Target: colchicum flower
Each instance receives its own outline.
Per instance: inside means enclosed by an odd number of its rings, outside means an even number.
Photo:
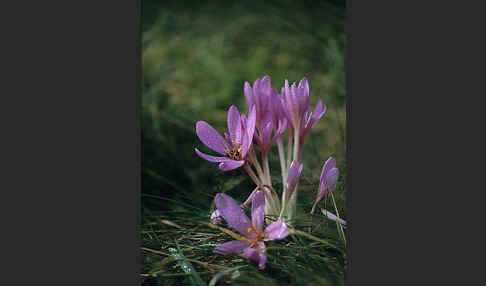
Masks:
[[[247,121],[244,128],[242,124],[242,117],[236,107],[232,105],[229,110],[227,119],[229,134],[225,133],[224,139],[211,125],[204,121],[198,121],[196,124],[196,133],[200,140],[208,147],[214,151],[225,156],[223,157],[218,157],[205,154],[194,148],[197,155],[206,160],[212,162],[219,162],[219,168],[223,171],[229,171],[240,167],[244,165],[246,161],[246,156],[252,145],[252,141],[255,128],[256,111],[253,107],[249,113]]]
[[[255,132],[255,138],[263,153],[267,153],[270,147],[279,137],[285,130],[287,126],[287,119],[281,116],[279,112],[281,110],[275,110],[275,98],[279,96],[277,90],[271,87],[270,76],[266,76],[261,79],[257,79],[254,83],[252,88],[248,82],[245,82],[244,89],[244,93],[249,110],[255,106],[256,112],[256,128],[258,132]],[[274,135],[273,138],[271,137],[272,131],[274,131]]]
[[[302,147],[306,135],[313,125],[322,117],[326,110],[326,106],[319,100],[313,112],[310,112],[309,85],[306,77],[301,79],[297,87],[295,81],[290,87],[287,79],[281,90],[281,100],[284,112],[288,120],[288,124],[290,129],[298,131],[299,141],[299,158],[302,151]]]
[[[242,209],[230,196],[220,193],[216,195],[215,200],[216,207],[231,228],[243,235],[242,240],[236,240],[227,242],[217,246],[212,252],[222,254],[242,253],[245,258],[253,260],[257,262],[260,269],[264,269],[267,258],[266,255],[266,248],[264,241],[278,240],[283,239],[289,235],[290,231],[284,222],[280,220],[272,223],[263,230],[265,210],[265,196],[261,191],[257,191],[252,199],[252,207],[251,212],[252,218],[251,222]]]
[[[336,160],[332,157],[330,157],[323,166],[321,174],[317,197],[312,209],[311,213],[313,213],[316,205],[322,198],[326,196],[335,189],[338,179],[339,175],[339,171],[336,167]]]

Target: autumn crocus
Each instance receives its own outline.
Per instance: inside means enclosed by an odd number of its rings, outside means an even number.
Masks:
[[[215,203],[218,210],[230,227],[238,232],[242,235],[242,239],[227,242],[217,246],[212,252],[223,254],[242,253],[245,258],[253,260],[257,262],[260,269],[263,269],[267,260],[265,241],[278,240],[283,239],[289,235],[290,231],[282,219],[275,222],[263,229],[265,210],[265,196],[261,191],[257,191],[252,199],[252,207],[251,211],[252,221],[247,217],[243,210],[230,196],[220,193],[215,196]]]
[[[251,146],[255,127],[255,120],[256,113],[255,108],[251,109],[245,126],[243,127],[240,114],[237,108],[232,105],[229,109],[227,119],[229,135],[225,133],[224,139],[211,125],[204,121],[198,121],[196,124],[196,133],[200,140],[209,148],[223,156],[218,157],[205,154],[194,148],[197,155],[206,160],[211,162],[215,162],[219,163],[219,169],[226,171],[232,170],[240,167],[244,165],[246,161],[246,156]]]
[[[311,213],[313,213],[317,204],[322,198],[326,196],[335,189],[339,175],[339,171],[336,167],[336,161],[332,156],[324,163],[320,177],[320,182],[319,184],[317,197],[312,208]]]
[[[281,97],[283,109],[288,119],[289,128],[294,131],[294,148],[293,159],[296,160],[301,161],[301,152],[304,139],[311,127],[322,117],[326,110],[326,106],[319,100],[313,112],[310,112],[309,86],[307,78],[303,77],[297,86],[295,82],[290,86],[286,79],[281,91]]]

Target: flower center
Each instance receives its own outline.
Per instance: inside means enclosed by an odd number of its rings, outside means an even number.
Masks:
[[[260,234],[256,234],[254,238],[250,241],[250,245],[251,247],[255,247],[258,243],[263,241],[264,237],[264,233],[258,233]]]
[[[241,160],[241,148],[237,142],[233,141],[232,140],[233,146],[231,150],[227,148],[226,147],[225,151],[227,155],[227,156],[233,160]]]

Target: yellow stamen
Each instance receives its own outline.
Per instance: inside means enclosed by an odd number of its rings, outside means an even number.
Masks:
[[[248,228],[247,232],[250,233],[251,233],[252,229],[250,228]]]

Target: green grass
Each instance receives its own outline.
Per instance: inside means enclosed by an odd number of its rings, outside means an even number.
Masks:
[[[345,10],[339,2],[297,1],[233,2],[192,3],[143,1],[142,24],[142,180],[141,284],[146,285],[209,285],[211,280],[218,278],[216,285],[344,285],[344,269],[347,262],[344,244],[339,237],[335,223],[326,219],[317,211],[312,217],[308,214],[315,198],[322,165],[329,156],[335,157],[341,174],[334,194],[342,217],[346,219],[346,167],[345,128],[346,108],[345,57],[346,53]],[[199,222],[208,221],[215,193],[224,191],[242,203],[254,186],[242,169],[226,172],[219,171],[216,164],[205,161],[194,154],[194,147],[211,153],[195,136],[195,122],[204,119],[220,131],[226,130],[226,113],[230,105],[235,104],[241,112],[248,112],[242,89],[245,81],[252,82],[265,75],[272,76],[272,86],[280,90],[284,80],[297,81],[304,75],[309,78],[312,109],[319,98],[327,105],[327,111],[307,136],[303,156],[304,169],[300,180],[298,206],[302,215],[296,228],[336,245],[336,249],[301,236],[292,236],[284,240],[268,243],[268,262],[265,270],[259,271],[256,264],[237,255],[227,256],[212,254],[214,246],[233,238]],[[280,167],[276,145],[269,154],[272,181],[277,190],[281,190]],[[318,205],[334,212],[331,199]],[[167,221],[174,223],[180,227],[168,225]]]

